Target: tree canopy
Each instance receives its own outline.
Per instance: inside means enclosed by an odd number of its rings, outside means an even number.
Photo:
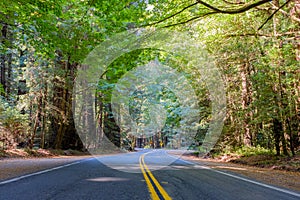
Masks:
[[[85,90],[85,99],[78,99],[87,103],[77,115],[72,108],[76,101],[74,91],[78,70],[87,67],[83,63],[88,56],[98,45],[110,40],[114,35],[132,31],[137,35],[144,30],[169,30],[188,33],[189,37],[203,46],[222,76],[220,81],[224,82],[227,102],[223,131],[214,150],[234,149],[242,147],[263,147],[277,154],[294,155],[300,147],[300,28],[300,0],[225,0],[221,1],[209,0],[182,1],[158,0],[121,1],[77,0],[20,0],[20,1],[0,1],[0,102],[0,148],[7,149],[22,146],[43,148],[72,149],[106,148],[106,142],[111,141],[116,147],[129,148],[149,146],[155,148],[181,148],[188,141],[201,147],[212,122],[212,97],[207,85],[198,80],[205,78],[195,66],[191,66],[187,57],[152,48],[134,50],[121,55],[111,63],[99,78],[94,95]],[[193,127],[198,130],[195,138],[183,138],[179,130],[183,123],[183,110],[176,93],[169,88],[158,84],[138,86],[131,94],[129,105],[130,114],[141,130],[156,132],[151,137],[146,134],[134,135],[120,127],[111,101],[119,81],[123,80],[129,72],[140,66],[145,66],[153,61],[161,63],[184,75],[196,94],[199,108],[199,120]],[[78,133],[78,128],[83,131],[84,135]],[[146,69],[141,76],[147,74]],[[79,119],[79,127],[75,125]],[[184,45],[186,41],[179,41]]]

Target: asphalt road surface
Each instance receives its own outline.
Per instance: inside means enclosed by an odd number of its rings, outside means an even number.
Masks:
[[[170,199],[199,200],[203,199],[212,200],[226,200],[245,199],[258,200],[262,199],[279,200],[299,200],[300,196],[299,192],[264,184],[232,173],[216,170],[176,158],[163,150],[144,150],[139,152],[94,158],[84,159],[73,163],[4,181],[0,182],[0,200],[35,200],[62,199],[66,200],[107,199],[111,200],[116,199],[138,199],[142,200],[151,199]]]

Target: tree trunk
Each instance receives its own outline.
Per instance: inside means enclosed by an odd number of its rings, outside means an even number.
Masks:
[[[0,56],[0,76],[1,80],[0,83],[2,86],[3,90],[4,91],[0,90],[1,96],[5,96],[6,94],[6,87],[7,83],[6,82],[6,63],[6,56],[4,51]],[[7,25],[3,25],[1,32],[2,36],[1,41],[4,48],[6,47],[6,43],[5,45],[7,38],[8,27]]]
[[[278,119],[274,118],[273,121],[273,130],[275,142],[276,154],[278,156],[280,156],[280,139],[281,133],[280,133],[282,130],[282,125],[279,121]]]
[[[297,19],[298,19],[297,21],[295,20],[295,23],[298,23],[299,26],[300,14],[300,0],[294,0],[294,7],[292,7],[289,13],[291,18],[291,20]],[[293,31],[295,31],[295,50],[296,60],[299,61],[300,61],[300,42],[299,27],[298,29]]]
[[[120,129],[116,122],[115,121],[112,111],[111,103],[109,103],[105,105],[104,125],[104,133],[107,137],[116,147],[120,147],[121,143],[120,138]]]
[[[70,64],[70,56],[67,61],[61,61],[63,60],[58,61],[57,66],[58,74],[64,73],[64,75],[59,77],[54,80],[55,83],[53,95],[53,105],[56,111],[52,113],[52,122],[51,120],[52,128],[52,142],[51,146],[57,149],[78,149],[80,150],[84,147],[77,133],[75,126],[72,109],[72,92],[74,84],[75,72],[77,64]],[[62,59],[62,55],[60,55],[59,59]]]
[[[46,122],[47,118],[46,109],[46,105],[48,94],[48,86],[47,82],[43,83],[45,84],[45,88],[43,96],[42,95],[41,110],[42,115],[41,118],[42,122],[41,129],[41,148],[44,149],[46,145],[45,146],[46,138]]]
[[[62,143],[65,131],[68,124],[67,120],[66,105],[66,94],[67,92],[65,88],[61,88],[62,92],[62,96],[59,97],[61,98],[60,105],[56,105],[60,108],[61,116],[59,116],[59,122],[57,131],[55,141],[55,149],[62,149]]]
[[[98,108],[98,122],[97,137],[98,139],[96,148],[99,148],[101,143],[103,140],[104,133],[103,130],[103,114],[104,110],[103,109],[103,105],[102,98],[99,97],[95,99],[98,99],[96,103],[96,104]]]
[[[7,73],[6,88],[6,94],[7,100],[10,96],[11,92],[12,87],[11,89],[12,84],[11,84],[13,80],[12,77],[12,53],[9,53],[7,56]]]
[[[249,120],[250,122],[250,114],[248,110],[248,106],[250,105],[251,100],[250,84],[249,77],[250,75],[249,66],[248,62],[245,62],[240,70],[241,77],[242,81],[242,108],[244,113],[243,124],[243,142],[245,146],[252,146],[252,135],[250,129]]]
[[[274,63],[277,67],[276,73],[278,74],[278,86],[274,85],[275,100],[275,104],[277,107],[277,109],[275,109],[275,115],[277,115],[276,123],[274,123],[274,130],[275,138],[279,137],[281,142],[283,153],[284,155],[288,155],[288,153],[285,135],[286,128],[285,124],[284,113],[284,101],[283,103],[284,94],[282,82],[282,76],[286,73],[280,69],[283,67],[281,66],[285,64],[284,63],[283,57],[281,53],[282,49],[282,41],[279,37],[278,39],[277,30],[277,26],[280,22],[279,18],[273,16],[273,27],[274,37],[278,42],[278,46],[277,46],[279,54],[278,57],[278,63]],[[279,0],[274,0],[273,2],[276,7],[279,7]],[[277,131],[276,129],[277,126]]]
[[[41,108],[40,100],[41,96],[37,96],[36,99],[37,111],[36,109],[35,115],[33,121],[34,119],[34,122],[32,130],[32,135],[31,133],[29,148],[31,149],[33,148],[34,142],[36,136],[37,130],[39,123]]]

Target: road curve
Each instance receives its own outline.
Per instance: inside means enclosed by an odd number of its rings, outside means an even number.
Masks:
[[[185,161],[169,155],[163,150],[145,150],[135,153],[121,154],[89,159],[85,159],[66,165],[9,180],[0,182],[0,200],[36,199],[38,200],[67,199],[107,199],[111,200],[116,199],[139,199],[143,200],[148,199],[208,199],[216,200],[249,199],[296,200],[300,199],[300,192],[289,190],[268,185],[251,180],[227,172],[214,170],[207,167]]]

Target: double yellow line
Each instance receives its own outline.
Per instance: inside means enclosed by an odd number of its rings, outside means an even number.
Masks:
[[[141,157],[140,155],[139,161],[140,167],[149,190],[152,198],[152,200],[161,200],[161,197],[160,199],[159,195],[155,189],[155,186],[164,200],[170,200],[172,199],[163,188],[156,179],[151,172],[145,163],[144,159],[145,155],[144,153]]]

